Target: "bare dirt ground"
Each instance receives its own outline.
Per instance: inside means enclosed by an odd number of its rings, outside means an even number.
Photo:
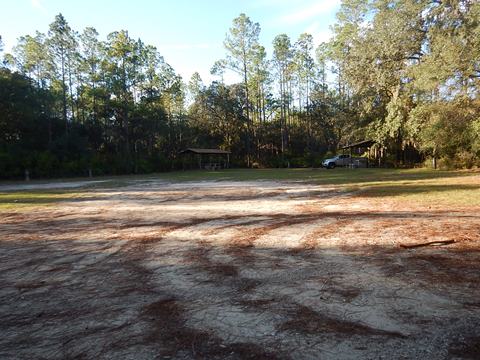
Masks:
[[[88,191],[85,196],[37,211],[3,213],[0,217],[0,358],[5,359],[262,359],[480,359],[480,209],[428,207],[340,192],[334,188],[290,182],[202,182],[175,184],[150,181],[133,183],[121,188]],[[400,248],[400,244],[451,239],[458,241],[453,245],[408,250]]]

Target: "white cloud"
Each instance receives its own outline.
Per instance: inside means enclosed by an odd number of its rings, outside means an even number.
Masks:
[[[34,9],[38,10],[45,15],[49,13],[48,12],[46,8],[45,8],[41,2],[41,0],[31,0],[31,5]]]
[[[327,14],[334,10],[340,5],[341,1],[339,0],[319,0],[301,9],[284,15],[277,19],[279,23],[287,24],[291,25],[301,23],[316,17]]]

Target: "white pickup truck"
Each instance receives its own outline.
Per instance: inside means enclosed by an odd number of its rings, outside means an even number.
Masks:
[[[363,167],[367,167],[367,159],[365,158],[359,157],[353,158],[349,155],[338,155],[332,158],[326,159],[322,162],[323,166],[328,169],[332,169],[338,166],[342,166]]]

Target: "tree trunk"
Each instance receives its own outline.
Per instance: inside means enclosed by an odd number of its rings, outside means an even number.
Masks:
[[[68,129],[67,108],[67,92],[66,88],[65,71],[65,61],[63,53],[62,56],[61,61],[62,77],[62,81],[63,109],[63,119],[65,123],[65,131],[68,136]]]
[[[251,163],[251,125],[250,121],[249,98],[248,79],[247,66],[246,59],[246,55],[244,55],[243,67],[244,77],[245,94],[246,98],[245,103],[246,110],[247,128],[247,133],[246,140],[247,146],[246,152],[247,150],[247,167],[250,167]]]

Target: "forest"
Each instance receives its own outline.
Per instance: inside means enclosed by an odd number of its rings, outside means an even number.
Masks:
[[[190,147],[231,150],[232,165],[238,167],[318,167],[324,157],[336,152],[340,146],[364,140],[374,140],[382,152],[381,166],[407,166],[431,164],[432,158],[441,168],[471,168],[480,165],[480,2],[473,0],[342,0],[331,40],[315,48],[312,34],[303,33],[295,40],[283,33],[272,39],[273,53],[269,55],[259,40],[261,25],[242,13],[234,20],[224,39],[225,56],[211,65],[215,81],[205,85],[198,73],[184,80],[154,47],[130,36],[127,30],[113,31],[103,40],[94,27],[88,27],[79,32],[71,28],[62,14],[55,16],[47,33],[38,32],[20,37],[10,53],[4,53],[0,37],[0,178],[22,178],[27,169],[33,177],[49,177],[144,173],[182,169],[181,150]],[[223,80],[227,71],[238,74],[238,83],[228,84]],[[415,160],[407,159],[404,155],[407,148],[416,152]]]

